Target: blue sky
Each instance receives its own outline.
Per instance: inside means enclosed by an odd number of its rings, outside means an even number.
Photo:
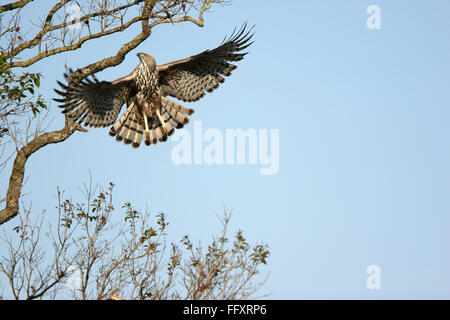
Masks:
[[[161,64],[195,54],[220,44],[224,36],[245,21],[256,25],[255,42],[235,72],[217,91],[198,102],[187,105],[197,110],[190,120],[201,121],[205,129],[279,129],[279,173],[271,176],[260,176],[260,165],[174,165],[170,155],[177,142],[170,141],[151,148],[143,147],[136,151],[109,138],[107,129],[92,129],[87,133],[77,133],[65,143],[49,146],[35,154],[28,161],[26,172],[29,178],[24,190],[35,211],[54,208],[57,185],[77,197],[78,187],[88,180],[90,170],[94,181],[105,184],[115,182],[117,202],[131,201],[138,209],[148,205],[153,213],[165,212],[170,222],[170,235],[175,240],[186,234],[205,243],[221,229],[215,214],[221,214],[224,206],[233,209],[232,228],[243,230],[251,243],[264,242],[270,244],[271,254],[268,266],[263,269],[271,274],[261,293],[270,293],[273,299],[383,299],[450,298],[450,119],[450,26],[448,1],[323,1],[284,1],[275,7],[273,1],[235,1],[231,6],[217,7],[206,16],[206,26],[202,29],[190,24],[160,26],[154,29],[151,38],[130,54],[120,66],[108,69],[97,75],[100,80],[111,80],[129,73],[138,63],[137,52],[149,52]],[[64,62],[75,69],[114,54],[122,42],[132,37],[132,31],[103,40],[86,44],[81,50],[61,55],[35,65],[30,70],[43,72],[42,92],[48,99],[56,97],[52,90],[64,71]],[[366,25],[368,5],[377,5],[381,10],[381,30],[369,30]],[[366,268],[377,264],[381,269],[381,290],[368,290]],[[52,129],[61,128],[64,120],[55,104],[51,103]],[[1,192],[5,190],[9,176],[4,171],[0,178]],[[187,128],[192,134],[193,121]]]

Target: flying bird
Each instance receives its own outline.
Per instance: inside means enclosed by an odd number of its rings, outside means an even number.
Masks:
[[[211,92],[218,88],[220,84],[224,82],[224,76],[229,76],[238,67],[230,63],[242,60],[248,52],[241,52],[252,44],[253,28],[247,31],[245,23],[239,30],[235,30],[231,36],[223,41],[218,47],[187,58],[162,65],[156,65],[156,61],[151,55],[144,53],[137,53],[141,63],[128,75],[113,81],[100,81],[94,76],[85,79],[75,84],[70,81],[73,71],[69,69],[64,75],[68,85],[58,82],[59,86],[64,90],[55,90],[62,98],[53,100],[61,103],[62,112],[77,122],[89,127],[103,127],[112,126],[109,132],[110,136],[115,136],[117,141],[122,141],[127,145],[131,144],[133,148],[139,148],[143,138],[147,147],[165,141],[173,134],[175,129],[183,128],[189,121],[188,116],[192,115],[194,110],[169,99],[169,96],[185,102],[193,102],[203,98],[206,92]],[[122,116],[116,121],[123,105],[127,106]]]

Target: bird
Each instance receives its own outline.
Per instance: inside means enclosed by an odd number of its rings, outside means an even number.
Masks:
[[[248,30],[246,22],[242,27],[235,29],[229,38],[225,37],[221,44],[214,49],[205,51],[187,58],[161,65],[157,65],[154,57],[146,53],[138,53],[139,65],[128,75],[112,81],[100,81],[93,75],[77,82],[71,81],[72,69],[68,68],[64,76],[67,84],[57,81],[60,89],[54,89],[57,94],[62,97],[52,99],[60,103],[61,112],[74,121],[86,127],[102,128],[111,126],[109,134],[119,142],[123,141],[125,145],[130,145],[135,149],[139,148],[143,139],[147,146],[155,145],[159,142],[164,142],[174,133],[175,129],[180,129],[189,123],[189,117],[193,114],[194,110],[170,99],[172,97],[184,102],[195,102],[204,97],[206,92],[211,93],[220,86],[225,80],[224,76],[229,76],[238,67],[230,62],[241,61],[248,52],[241,52],[253,44],[254,26]],[[123,105],[127,105],[124,113],[118,117]]]

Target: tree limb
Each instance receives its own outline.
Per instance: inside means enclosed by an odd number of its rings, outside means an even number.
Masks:
[[[83,128],[77,123],[70,122],[66,121],[66,125],[62,130],[45,133],[37,137],[28,143],[18,151],[17,155],[14,162],[10,178],[8,190],[6,196],[6,207],[0,211],[0,224],[7,222],[18,214],[19,206],[19,202],[25,170],[25,165],[29,157],[38,150],[50,144],[60,143],[70,137],[75,131],[87,132],[87,130]]]
[[[19,1],[12,3],[7,4],[2,6],[0,6],[0,13],[7,11],[9,11],[21,8],[23,7],[30,2],[34,1],[32,0],[19,0]]]

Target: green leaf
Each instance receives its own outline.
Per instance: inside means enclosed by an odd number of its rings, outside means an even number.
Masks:
[[[35,85],[35,86],[39,88],[40,86],[40,75],[38,74],[34,74],[33,80]]]

